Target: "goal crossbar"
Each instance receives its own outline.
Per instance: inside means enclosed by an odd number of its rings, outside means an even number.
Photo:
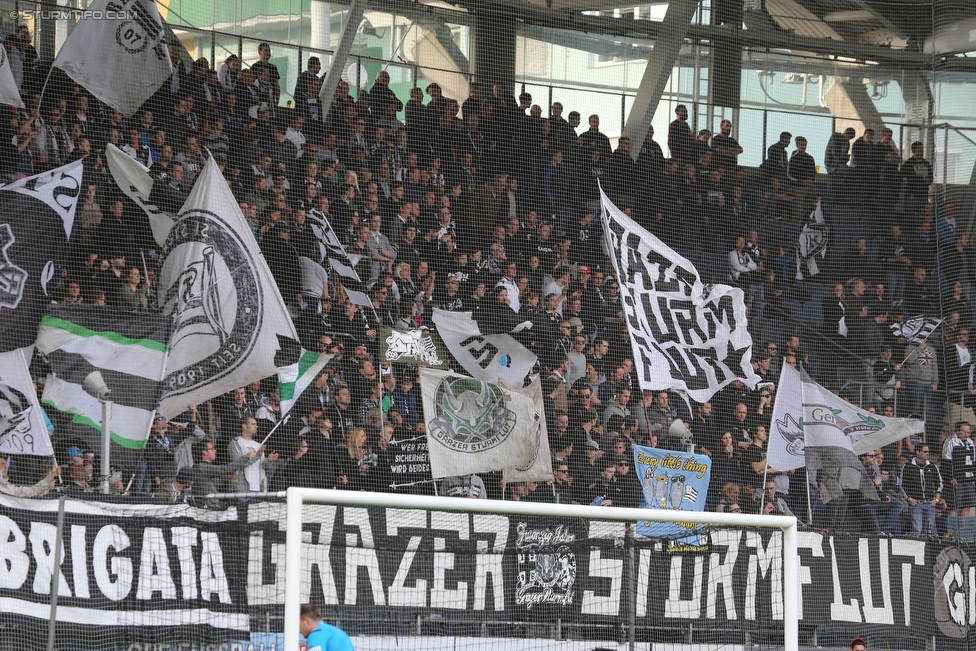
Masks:
[[[302,530],[303,504],[318,503],[343,506],[401,508],[470,513],[581,518],[606,521],[649,522],[672,522],[675,518],[675,511],[654,509],[614,508],[564,504],[545,504],[525,502],[463,499],[459,498],[376,493],[291,487],[287,489],[286,530],[286,565],[284,627],[284,649],[299,648],[299,621],[301,601]],[[783,599],[784,651],[797,651],[798,645],[797,519],[792,516],[781,516],[685,511],[680,511],[681,522],[723,526],[779,529],[783,530]]]

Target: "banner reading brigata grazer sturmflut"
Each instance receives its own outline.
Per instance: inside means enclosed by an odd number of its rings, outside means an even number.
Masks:
[[[129,648],[132,642],[150,641],[155,645],[191,641],[209,643],[245,636],[250,627],[247,586],[247,564],[241,554],[248,546],[248,534],[235,507],[221,512],[176,505],[66,501],[58,591],[57,632],[75,649]],[[4,569],[0,583],[0,623],[17,626],[10,634],[22,639],[18,648],[42,648],[51,612],[51,594],[58,500],[29,500],[0,495],[0,568]]]
[[[748,331],[743,291],[728,285],[705,285],[692,264],[618,209],[601,191],[606,251],[611,260],[619,282],[622,302],[629,329],[635,364],[642,389],[683,389],[697,402],[707,402],[715,392],[737,379],[753,388],[759,380],[751,365],[752,338]]]
[[[675,522],[660,523],[643,521],[637,523],[637,533],[645,536],[677,540],[697,545],[699,537],[697,533],[698,527],[692,524],[687,526],[681,524],[680,511],[703,511],[706,499],[710,476],[711,459],[707,456],[684,452],[669,451],[641,446],[634,446],[634,470],[642,488],[640,508],[675,510]]]

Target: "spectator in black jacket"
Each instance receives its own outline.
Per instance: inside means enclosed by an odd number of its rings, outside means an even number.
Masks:
[[[916,448],[916,456],[902,469],[900,485],[909,505],[914,533],[919,536],[927,532],[931,536],[936,536],[936,508],[940,501],[943,485],[942,477],[938,467],[929,460],[930,447],[926,444]]]

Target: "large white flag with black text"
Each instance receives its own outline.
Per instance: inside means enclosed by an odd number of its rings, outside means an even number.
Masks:
[[[502,388],[497,384],[451,373],[420,367],[419,371],[432,477],[439,478],[525,467],[531,464],[537,452],[535,434],[536,430],[535,405],[531,397]]]
[[[606,250],[617,276],[633,349],[635,363],[642,388],[655,390],[672,388],[684,390],[694,400],[705,403],[716,392],[735,380],[741,380],[752,389],[760,379],[751,366],[752,339],[748,331],[743,290],[725,285],[703,283],[696,268],[688,261],[613,205],[601,190]]]
[[[149,99],[172,74],[172,65],[164,38],[164,26],[154,0],[94,0],[86,9],[93,13],[99,11],[100,19],[80,20],[63,45],[53,64],[107,105],[130,117]]]
[[[473,377],[490,382],[497,382],[500,378],[512,386],[521,386],[538,359],[536,355],[508,334],[482,334],[477,322],[472,319],[471,312],[452,312],[434,308],[432,312],[432,320],[436,327],[436,331],[456,361]]]
[[[216,162],[211,156],[195,185],[167,239],[157,283],[159,306],[164,313],[175,318],[159,411],[168,419],[180,413],[191,403],[196,404],[277,373],[275,355],[279,347],[278,335],[297,340],[295,328],[266,262],[250,229]]]

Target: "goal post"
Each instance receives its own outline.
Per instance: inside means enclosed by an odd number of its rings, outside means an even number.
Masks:
[[[322,504],[347,507],[376,507],[444,512],[549,518],[582,519],[600,522],[671,522],[675,520],[675,510],[609,508],[562,504],[546,504],[522,502],[329,490],[292,487],[287,490],[286,524],[284,630],[284,649],[299,649],[299,619],[302,596],[303,539],[302,534],[303,508],[305,504]],[[782,579],[784,651],[798,651],[798,592],[797,519],[791,516],[781,516],[681,511],[680,521],[719,527],[778,529],[782,531]]]

